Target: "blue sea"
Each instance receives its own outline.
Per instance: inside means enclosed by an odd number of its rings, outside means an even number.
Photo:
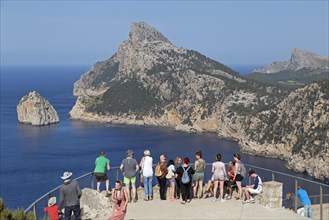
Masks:
[[[9,208],[26,207],[43,194],[62,183],[60,178],[64,171],[72,171],[75,178],[94,169],[94,162],[100,151],[105,151],[113,166],[118,166],[124,157],[127,149],[133,149],[137,160],[139,161],[145,149],[150,149],[152,155],[156,161],[160,154],[164,154],[169,158],[173,158],[178,155],[182,157],[189,157],[194,160],[195,151],[202,150],[206,161],[213,162],[217,153],[222,153],[224,161],[232,160],[232,153],[240,152],[236,142],[219,139],[216,134],[207,133],[197,134],[192,134],[177,132],[169,128],[134,126],[122,126],[69,120],[68,113],[74,105],[76,98],[72,95],[74,82],[90,67],[82,66],[6,67],[1,66],[1,167],[0,194]],[[60,116],[60,123],[48,126],[38,127],[18,123],[16,107],[22,97],[35,89],[54,106]],[[310,178],[305,174],[295,173],[285,167],[285,162],[280,160],[241,154],[244,162],[271,169],[284,172],[301,177]]]

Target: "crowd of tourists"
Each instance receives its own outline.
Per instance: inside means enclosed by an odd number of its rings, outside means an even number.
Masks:
[[[180,203],[184,205],[188,204],[193,199],[211,198],[214,202],[218,201],[223,202],[233,198],[233,191],[236,191],[235,199],[242,202],[243,204],[254,203],[253,195],[261,194],[262,190],[262,180],[253,169],[248,173],[254,180],[253,184],[242,187],[242,180],[247,177],[246,169],[239,154],[234,154],[232,160],[227,163],[229,170],[226,170],[226,166],[222,161],[222,154],[217,154],[211,168],[212,174],[204,189],[206,162],[202,157],[202,151],[195,152],[195,161],[191,165],[189,157],[183,158],[179,157],[167,160],[166,155],[160,155],[154,170],[153,159],[149,150],[145,150],[144,154],[139,163],[137,161],[132,150],[128,150],[126,158],[121,161],[120,170],[123,175],[123,184],[119,179],[115,183],[115,188],[110,193],[109,184],[109,180],[106,174],[106,170],[110,170],[110,161],[106,156],[105,152],[101,152],[95,161],[95,168],[94,172],[97,182],[97,191],[100,192],[101,181],[105,181],[106,191],[111,194],[111,198],[114,204],[113,212],[109,220],[115,220],[124,219],[126,212],[128,203],[137,201],[136,181],[138,176],[144,188],[144,201],[150,201],[154,199],[153,188],[153,178],[156,177],[159,187],[160,200],[181,200]],[[81,191],[78,182],[70,179],[73,173],[65,172],[61,178],[65,181],[60,190],[60,203],[57,207],[55,197],[49,199],[49,207],[45,208],[45,212],[49,213],[50,219],[58,219],[59,213],[57,210],[65,209],[63,219],[69,219],[73,211],[76,220],[80,219],[80,207],[79,200],[81,196]],[[170,191],[167,193],[168,185]]]

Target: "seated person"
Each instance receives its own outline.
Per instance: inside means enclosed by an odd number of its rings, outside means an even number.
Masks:
[[[262,181],[260,177],[256,174],[254,170],[250,170],[249,172],[249,176],[252,176],[254,178],[254,182],[253,185],[247,185],[244,190],[245,191],[246,199],[247,200],[243,201],[243,204],[250,203],[254,203],[254,199],[250,196],[253,194],[260,194],[262,191]]]
[[[207,198],[212,196],[213,195],[214,181],[214,176],[213,174],[210,180],[209,179],[207,186],[206,185],[206,190],[203,198]]]
[[[229,164],[230,169],[228,173],[228,175],[229,179],[225,181],[224,185],[226,189],[227,193],[227,194],[226,198],[229,199],[233,198],[232,197],[233,192],[233,188],[236,188],[236,183],[234,179],[235,162],[233,161],[229,161],[228,166]]]

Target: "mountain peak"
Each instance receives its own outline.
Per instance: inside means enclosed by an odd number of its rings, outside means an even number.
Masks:
[[[160,41],[170,43],[170,41],[161,33],[151,26],[144,22],[133,22],[131,26],[129,36],[129,41],[134,42],[132,43],[137,43],[145,41],[149,42]]]

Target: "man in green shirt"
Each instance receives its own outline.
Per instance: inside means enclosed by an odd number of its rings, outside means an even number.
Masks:
[[[100,192],[100,185],[101,181],[106,181],[106,191],[109,192],[109,180],[105,172],[105,169],[110,170],[110,161],[106,156],[105,152],[100,152],[99,156],[95,161],[95,166],[94,175],[96,176],[97,182],[97,191]]]

